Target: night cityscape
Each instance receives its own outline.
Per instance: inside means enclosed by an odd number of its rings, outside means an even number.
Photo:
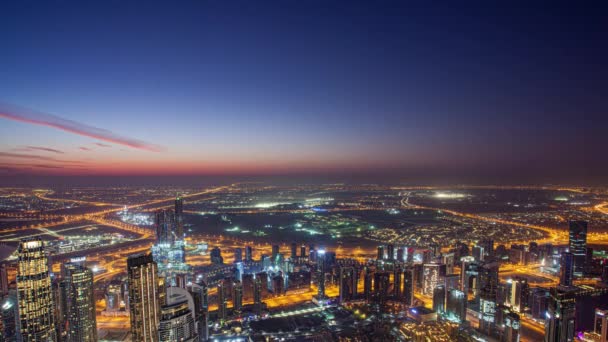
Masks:
[[[4,1],[0,7],[0,167],[0,342],[92,342],[305,341],[608,342],[608,166],[606,132],[608,125],[608,25],[608,8],[600,3],[388,2],[288,1],[30,2]]]

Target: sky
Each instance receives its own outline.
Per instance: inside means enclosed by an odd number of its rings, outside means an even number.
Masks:
[[[539,4],[482,2],[324,1],[172,1],[158,2],[106,1],[4,1],[0,3],[0,174],[4,185],[55,177],[113,177],[280,176],[388,179],[409,182],[547,182],[608,184],[607,131],[608,123],[608,43],[607,9],[593,3]]]

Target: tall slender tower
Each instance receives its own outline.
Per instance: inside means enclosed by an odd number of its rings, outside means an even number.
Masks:
[[[574,274],[578,276],[582,275],[584,270],[585,263],[586,257],[586,249],[587,245],[586,241],[587,229],[587,221],[569,221],[569,252],[573,254],[574,258]]]
[[[132,338],[135,341],[144,341],[157,342],[159,338],[158,329],[159,328],[161,308],[165,290],[160,286],[161,282],[157,274],[157,264],[154,262],[151,254],[137,254],[130,256],[127,260],[130,313],[130,317]]]
[[[91,270],[85,266],[73,263],[68,263],[64,266],[66,287],[68,295],[66,299],[68,329],[67,330],[67,342],[97,342],[96,311],[93,287],[93,274]]]
[[[183,198],[178,195],[175,201],[175,231],[176,239],[181,240],[185,239],[184,238],[183,219]]]
[[[18,267],[17,278],[18,300],[21,334],[24,342],[35,341],[50,341],[54,342],[57,340],[56,335],[55,324],[53,312],[54,308],[51,285],[51,281],[48,266],[48,259],[44,251],[44,246],[42,240],[38,239],[27,239],[21,241],[18,250]]]

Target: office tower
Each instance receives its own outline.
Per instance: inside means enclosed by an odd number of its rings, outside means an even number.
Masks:
[[[242,262],[242,252],[241,248],[236,248],[234,251],[234,262],[237,263]]]
[[[262,309],[262,288],[263,284],[262,283],[263,279],[261,277],[257,276],[256,276],[254,280],[254,311],[257,316],[261,315]]]
[[[210,259],[212,264],[220,265],[223,264],[223,258],[221,254],[221,251],[219,247],[215,247],[211,250],[210,255]]]
[[[161,307],[164,303],[164,289],[157,273],[157,264],[154,262],[151,254],[138,254],[127,257],[129,303],[132,340],[136,341],[158,341],[158,326],[160,321]]]
[[[461,291],[467,294],[472,292],[476,295],[478,287],[477,281],[479,273],[478,268],[479,268],[479,264],[475,262],[474,258],[469,256],[461,258]]]
[[[325,251],[323,250],[319,250],[317,254],[317,281],[318,291],[317,298],[322,299],[326,298],[325,291],[325,280],[326,282],[325,275]]]
[[[411,307],[414,303],[414,283],[415,285],[414,276],[414,270],[411,268],[406,268],[403,272],[403,299],[405,304]]]
[[[399,262],[403,262],[405,261],[404,259],[405,255],[404,253],[404,249],[403,247],[399,247],[397,250],[397,259],[395,259]]]
[[[218,318],[220,321],[220,325],[223,325],[226,320],[227,316],[227,301],[228,301],[227,297],[228,293],[227,292],[228,290],[226,284],[226,280],[223,280],[218,283],[217,289],[218,295]]]
[[[495,318],[497,302],[497,294],[499,281],[498,279],[499,265],[495,262],[483,264],[479,270],[479,299],[481,315],[480,325],[480,329],[487,334],[490,334],[496,326]]]
[[[194,301],[195,311],[195,320],[197,323],[199,341],[207,341],[209,334],[209,327],[208,320],[209,316],[208,305],[208,290],[207,285],[204,281],[199,284],[192,284],[190,292],[192,296]]]
[[[530,312],[533,318],[538,319],[545,319],[545,315],[548,309],[548,306],[550,295],[548,290],[543,288],[533,288],[529,297],[529,302]]]
[[[575,257],[572,253],[568,252],[564,252],[561,256],[560,261],[560,285],[567,286],[572,286],[572,283],[575,264]]]
[[[446,302],[446,315],[449,320],[461,323],[466,320],[466,311],[467,297],[465,293],[457,289],[448,290]]]
[[[545,342],[565,342],[574,341],[575,331],[575,324],[576,298],[569,293],[559,290],[553,287],[550,292],[550,296],[548,308],[545,319]]]
[[[300,248],[300,255],[303,259],[304,258],[306,257],[306,246],[304,245],[303,244]]]
[[[382,306],[386,301],[388,296],[390,284],[390,273],[385,271],[377,271],[374,275],[374,293],[375,301]]]
[[[279,253],[279,245],[272,245],[272,253],[271,260],[273,265],[276,265]]]
[[[105,311],[108,312],[116,312],[120,310],[121,306],[122,297],[121,292],[122,294],[121,284],[111,284],[106,288],[105,299],[105,306],[106,304]]]
[[[250,246],[246,246],[245,251],[245,261],[249,262],[253,261],[252,252],[252,247]]]
[[[373,273],[369,267],[365,267],[364,280],[364,296],[366,301],[370,301],[372,298],[372,287]]]
[[[394,260],[395,255],[394,254],[394,246],[393,244],[389,244],[387,247],[387,251],[388,255],[387,256],[387,260],[391,261]]]
[[[456,274],[449,274],[445,276],[445,281],[446,291],[448,291],[451,289],[460,289],[460,275]]]
[[[384,260],[384,246],[378,246],[377,249],[377,260]]]
[[[15,342],[20,341],[20,336],[18,330],[19,323],[18,302],[16,292],[11,290],[10,293],[3,296],[0,300],[0,341],[11,342]]]
[[[510,312],[505,315],[504,320],[504,328],[503,337],[502,341],[507,342],[520,342],[520,326],[521,326],[519,314],[514,312]]]
[[[443,283],[444,281],[446,266],[441,264],[424,264],[423,269],[423,287],[422,291],[424,295],[432,296],[434,290],[438,285]]]
[[[514,277],[511,283],[511,287],[510,300],[511,309],[516,312],[523,312],[528,302],[529,290],[529,286],[526,278],[518,277]]]
[[[482,240],[479,245],[483,247],[485,257],[494,257],[495,253],[494,252],[494,240],[490,239],[484,239],[486,240]]]
[[[242,311],[243,301],[243,287],[241,282],[237,280],[233,283],[233,306],[235,313],[236,316],[240,315]]]
[[[587,221],[569,221],[569,252],[573,254],[574,258],[574,274],[578,276],[582,275],[583,273],[586,257],[586,249],[587,245],[586,241],[587,233]]]
[[[481,262],[479,261],[484,261],[485,255],[484,248],[481,246],[477,245],[473,247],[472,251],[472,255],[475,260],[476,261]]]
[[[191,342],[198,341],[197,332],[195,325],[195,309],[194,300],[191,294],[183,288],[175,287],[168,287],[166,290],[166,304],[162,306],[158,331],[159,338],[159,342],[172,342],[176,341],[187,342]]]
[[[54,307],[51,286],[51,280],[49,274],[48,261],[42,240],[38,239],[21,240],[18,250],[18,259],[17,282],[20,328],[20,332],[24,342],[35,341],[57,341],[55,326],[54,315],[53,311]]]
[[[68,328],[67,331],[67,341],[72,342],[97,342],[96,310],[93,286],[93,274],[90,269],[82,265],[71,263],[64,264],[64,269],[66,288],[68,295],[66,299],[67,317]]]
[[[291,244],[291,254],[290,256],[292,260],[295,260],[297,256],[297,245],[295,242]]]
[[[172,245],[175,239],[173,229],[174,215],[171,211],[162,209],[155,212],[155,218],[156,240],[156,244],[165,244]]]
[[[442,263],[446,265],[446,274],[450,275],[454,273],[454,266],[455,258],[454,253],[447,253],[442,255],[441,260],[442,258]]]
[[[402,270],[398,267],[396,267],[393,273],[393,289],[394,291],[393,296],[395,300],[397,300],[401,299],[402,293],[402,278],[403,274]]]
[[[175,211],[174,209],[175,217],[175,231],[176,239],[179,240],[183,240],[184,238],[184,233],[183,210],[183,200],[184,199],[179,196],[177,196],[175,202]]]
[[[444,312],[445,310],[446,294],[446,290],[444,285],[438,285],[434,288],[433,293],[433,310],[439,314]]]
[[[5,295],[7,294],[9,290],[8,265],[7,263],[0,263],[0,296]]]
[[[354,299],[356,295],[356,285],[357,287],[356,270],[352,267],[340,267],[339,284],[339,302],[342,303],[346,301]]]
[[[596,309],[595,312],[594,328],[594,332],[598,338],[599,342],[608,342],[608,310]]]

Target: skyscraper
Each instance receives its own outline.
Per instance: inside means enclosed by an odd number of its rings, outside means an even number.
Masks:
[[[233,306],[235,313],[235,315],[240,315],[242,311],[243,301],[243,287],[241,282],[237,280],[233,282]]]
[[[137,254],[128,257],[127,262],[130,318],[132,339],[135,341],[148,341],[155,342],[159,340],[158,330],[160,321],[161,307],[164,303],[164,295],[165,289],[161,287],[161,282],[157,273],[157,264],[154,262],[151,254]]]
[[[378,246],[377,249],[377,260],[384,260],[384,246]]]
[[[246,246],[245,251],[245,261],[250,262],[253,260],[252,255],[252,247],[250,246]]]
[[[177,287],[167,287],[166,305],[162,305],[159,326],[159,342],[171,342],[175,341],[188,342],[198,341],[194,314],[195,309],[193,297],[185,289]]]
[[[184,238],[184,234],[183,211],[183,198],[178,195],[176,198],[175,203],[175,208],[174,212],[175,216],[175,238],[178,240],[183,240]]]
[[[242,252],[241,248],[236,248],[234,251],[234,262],[237,263],[242,262]]]
[[[292,260],[295,260],[297,256],[297,245],[295,242],[291,244],[291,254],[290,256]]]
[[[434,288],[433,293],[433,310],[437,312],[439,314],[444,312],[445,310],[446,294],[446,289],[444,285],[439,285]]]
[[[68,263],[64,265],[65,285],[68,296],[63,299],[67,301],[65,306],[67,309],[67,342],[97,342],[96,311],[93,284],[93,274],[90,269],[82,265],[74,263]]]
[[[263,287],[262,281],[262,277],[258,276],[256,276],[254,280],[254,311],[257,316],[261,315],[262,307],[262,285]]]
[[[452,289],[448,291],[446,302],[446,313],[449,320],[455,321],[460,323],[466,321],[466,311],[467,297],[465,293],[457,289]]]
[[[561,254],[560,263],[560,285],[567,286],[572,286],[573,275],[574,271],[574,261],[575,259],[573,254],[569,252],[565,252]]]
[[[319,300],[326,299],[325,290],[325,250],[319,250],[317,257],[317,280],[318,292],[317,296]]]
[[[599,339],[600,342],[604,342],[608,341],[608,310],[596,309],[595,312],[594,328],[594,332]]]
[[[155,212],[156,244],[172,245],[175,240],[174,231],[173,232],[174,215],[171,211],[167,210],[159,210]]]
[[[35,341],[57,341],[56,334],[54,317],[53,312],[54,307],[48,265],[48,260],[44,250],[44,246],[42,240],[38,239],[30,239],[26,240],[22,240],[18,248],[18,264],[17,281],[20,329],[21,334],[24,342]]]
[[[227,317],[227,302],[228,300],[227,295],[228,295],[227,291],[226,280],[223,280],[218,283],[217,289],[218,293],[218,318],[220,321],[220,325],[223,325]]]
[[[356,270],[352,267],[340,267],[339,290],[339,299],[340,303],[350,300],[354,299],[356,295],[356,288],[357,284],[356,277]]]
[[[405,305],[412,306],[414,303],[414,283],[415,285],[414,276],[414,269],[409,267],[404,270],[403,275],[403,297]]]
[[[423,288],[422,293],[431,297],[435,288],[440,284],[444,282],[444,278],[446,273],[446,266],[442,264],[424,264],[423,273]]]
[[[573,254],[574,258],[574,274],[579,276],[583,274],[584,267],[586,258],[586,251],[587,221],[569,221],[569,252]]]
[[[576,301],[575,296],[571,293],[562,291],[553,287],[551,290],[551,295],[545,321],[545,342],[569,342],[574,340],[575,333]]]

